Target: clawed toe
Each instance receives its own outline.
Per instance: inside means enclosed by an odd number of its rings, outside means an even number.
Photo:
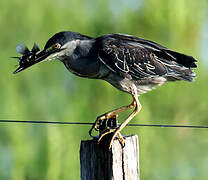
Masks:
[[[118,115],[116,113],[116,115],[114,114],[110,116],[109,113],[107,113],[103,115],[97,117],[95,122],[89,131],[89,135],[93,138],[92,133],[93,130],[101,132],[99,133],[102,134],[102,132],[106,132],[110,129],[115,129],[117,126],[117,119]]]

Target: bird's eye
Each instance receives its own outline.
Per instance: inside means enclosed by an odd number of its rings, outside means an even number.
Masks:
[[[59,43],[55,43],[57,44],[54,44],[54,48],[56,49],[60,49],[61,45]]]

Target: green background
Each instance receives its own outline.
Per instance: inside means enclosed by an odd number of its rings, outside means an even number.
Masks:
[[[208,2],[204,0],[101,0],[94,1],[90,0],[44,0],[40,1],[18,0],[0,0],[0,7],[0,106],[0,119],[27,120],[48,120],[52,121],[93,122],[97,116],[111,109],[131,103],[131,96],[119,91],[104,81],[79,78],[69,73],[61,62],[57,61],[45,62],[35,66],[16,75],[12,74],[16,67],[17,61],[9,57],[17,55],[15,48],[17,44],[24,42],[30,49],[35,41],[43,48],[47,40],[55,33],[64,30],[69,30],[95,37],[108,33],[124,33],[134,35],[155,41],[173,50],[185,53],[194,57],[198,60],[197,79],[194,83],[182,82],[168,83],[144,95],[139,98],[144,109],[133,119],[131,123],[162,124],[208,125],[208,87],[207,83],[208,27]],[[80,179],[79,151],[80,141],[86,139],[90,139],[88,132],[90,126],[78,125],[48,125],[5,123],[0,123],[0,179],[27,180],[34,180],[45,179],[49,180],[70,179]],[[203,180],[208,178],[208,129],[160,128],[136,127],[126,127],[122,134],[138,134],[140,142],[140,163],[142,180],[159,180],[163,179],[172,180]],[[126,117],[126,113],[119,117]]]

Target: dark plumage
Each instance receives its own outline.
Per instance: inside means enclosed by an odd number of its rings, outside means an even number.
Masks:
[[[95,47],[98,49],[98,53],[102,62],[110,69],[114,72],[119,72],[122,76],[126,76],[130,77],[135,80],[151,78],[160,76],[164,77],[168,80],[185,80],[192,81],[195,75],[190,68],[194,68],[197,67],[195,63],[196,61],[193,57],[172,51],[154,42],[131,36],[124,35],[118,34],[111,34],[103,36],[96,39]]]
[[[81,33],[76,33],[69,31],[65,31],[57,33],[48,40],[44,48],[45,49],[49,48],[53,45],[57,43],[60,43],[58,44],[63,45],[70,41],[77,39],[83,40],[92,39],[91,37],[85,35],[79,34]]]
[[[66,31],[64,32],[59,32],[49,39],[44,48],[41,52],[37,53],[40,49],[36,47],[31,52],[23,45],[18,45],[17,51],[24,56],[19,58],[19,66],[15,73],[17,73],[31,66],[44,60],[49,60],[58,59],[63,62],[67,69],[76,75],[83,77],[106,80],[118,89],[127,92],[131,94],[133,98],[133,102],[129,105],[116,109],[99,116],[90,131],[91,134],[92,129],[98,130],[98,126],[99,122],[108,119],[117,117],[119,113],[129,109],[134,108],[134,110],[124,122],[116,129],[112,130],[106,129],[105,133],[102,133],[98,141],[99,142],[103,136],[113,131],[113,136],[111,140],[110,147],[111,147],[113,140],[134,116],[141,110],[141,106],[137,97],[141,94],[151,90],[156,86],[162,85],[165,81],[174,81],[178,80],[193,81],[195,74],[192,70],[192,68],[196,68],[196,60],[192,57],[170,50],[154,42],[128,35],[120,34],[108,34],[97,38],[93,38],[74,32]],[[124,143],[120,135],[119,136],[122,143]]]

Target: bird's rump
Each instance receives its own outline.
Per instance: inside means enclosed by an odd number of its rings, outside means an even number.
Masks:
[[[105,64],[110,70],[116,73],[120,72],[119,73],[123,76],[127,76],[137,80],[152,78],[160,76],[164,77],[168,80],[183,80],[192,81],[195,75],[191,69],[196,67],[196,61],[193,57],[172,51],[154,42],[131,36],[127,35],[117,34],[108,34],[100,37],[96,39],[96,45],[98,49],[98,56],[101,62]]]

